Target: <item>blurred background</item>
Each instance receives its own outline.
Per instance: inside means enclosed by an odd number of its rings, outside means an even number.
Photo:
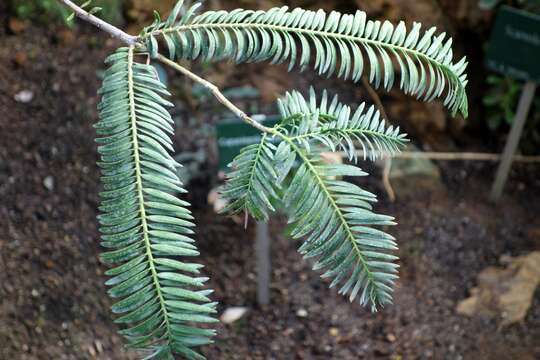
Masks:
[[[540,358],[540,260],[540,168],[538,163],[514,163],[502,200],[496,206],[487,199],[498,163],[486,161],[393,160],[388,179],[396,196],[394,202],[381,178],[382,164],[360,164],[373,175],[360,184],[381,197],[375,210],[395,216],[400,225],[391,230],[400,245],[401,275],[395,294],[395,304],[375,314],[337,295],[296,251],[298,244],[282,236],[283,221],[279,216],[271,221],[272,258],[271,303],[263,307],[256,303],[256,266],[253,254],[254,223],[244,232],[241,220],[215,215],[215,189],[220,183],[215,124],[231,115],[201,89],[182,77],[158,68],[173,94],[177,159],[184,164],[189,194],[198,227],[197,242],[223,321],[219,324],[216,344],[202,349],[209,359],[501,359],[531,360]],[[133,354],[125,351],[110,314],[103,265],[97,260],[100,252],[96,219],[99,181],[92,124],[96,121],[97,90],[104,69],[103,60],[119,43],[87,24],[64,20],[69,13],[54,0],[2,0],[0,10],[0,359],[135,359]],[[439,102],[422,104],[396,90],[379,93],[390,123],[401,126],[413,140],[408,151],[501,153],[514,117],[523,83],[486,70],[485,52],[497,12],[502,2],[534,13],[540,10],[540,1],[416,0],[300,0],[296,1],[252,0],[207,0],[204,9],[267,8],[284,5],[351,13],[361,8],[372,18],[421,22],[452,35],[456,57],[468,56],[470,118],[452,118]],[[367,89],[361,84],[319,78],[312,72],[288,74],[285,66],[219,64],[193,64],[193,70],[218,85],[236,102],[251,113],[275,114],[274,100],[289,89],[327,88],[347,103],[374,102]],[[154,8],[166,16],[175,0],[94,0],[93,4],[103,7],[100,17],[134,34],[151,21]],[[540,155],[540,95],[535,96],[519,147],[519,155]]]

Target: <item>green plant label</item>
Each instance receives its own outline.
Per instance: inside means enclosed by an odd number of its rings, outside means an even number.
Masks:
[[[232,120],[225,120],[217,124],[217,140],[219,159],[219,167],[221,171],[227,169],[227,165],[232,162],[235,157],[239,154],[241,149],[246,146],[257,143],[261,140],[261,132],[257,129],[239,120],[234,119]],[[277,116],[272,116],[256,115],[252,117],[258,121],[269,127],[275,126],[280,118]]]
[[[540,58],[540,16],[531,14],[525,11],[505,6],[503,6],[498,14],[489,45],[487,56],[487,66],[493,70],[507,75],[513,78],[522,80],[540,82],[540,66],[537,65]]]

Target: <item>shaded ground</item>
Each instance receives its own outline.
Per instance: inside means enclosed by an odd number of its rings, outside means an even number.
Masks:
[[[417,196],[390,204],[383,198],[378,210],[395,215],[401,224],[393,230],[401,246],[402,276],[395,294],[395,305],[375,314],[349,303],[327,287],[294,250],[297,244],[283,238],[277,230],[274,234],[273,258],[272,306],[262,309],[255,306],[255,280],[251,229],[247,233],[228,218],[217,217],[198,200],[195,210],[201,259],[211,279],[221,311],[228,306],[247,306],[252,310],[244,319],[230,326],[220,325],[216,345],[203,349],[210,359],[534,359],[540,357],[540,291],[536,295],[532,309],[523,323],[501,330],[495,322],[458,316],[453,312],[457,302],[466,297],[478,271],[497,262],[501,254],[518,255],[539,247],[540,180],[538,167],[516,167],[501,205],[495,208],[485,200],[494,169],[492,164],[441,164],[447,192],[437,193],[418,192]],[[80,33],[76,37],[44,35],[43,29],[29,28],[19,38],[0,33],[0,250],[0,359],[126,359],[134,357],[123,351],[108,309],[109,304],[102,274],[105,269],[97,260],[99,250],[96,221],[98,179],[92,127],[98,82],[96,72],[111,45],[101,46],[103,39]],[[13,96],[22,90],[31,90],[35,98],[26,104],[16,102]],[[383,193],[378,181],[375,177],[365,185],[374,192]],[[307,311],[307,317],[297,317],[299,309]],[[195,193],[206,193],[200,183]]]

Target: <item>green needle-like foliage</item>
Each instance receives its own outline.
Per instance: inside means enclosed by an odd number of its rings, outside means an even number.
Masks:
[[[358,81],[367,70],[370,82],[377,87],[382,86],[387,90],[391,89],[396,81],[395,62],[400,75],[399,87],[406,93],[428,101],[442,97],[446,106],[454,113],[460,112],[466,116],[468,111],[467,99],[465,89],[467,82],[465,71],[467,64],[465,58],[457,63],[453,63],[452,38],[446,38],[446,34],[435,35],[436,27],[422,33],[420,24],[415,22],[408,32],[403,21],[396,26],[389,22],[367,20],[365,12],[358,11],[353,15],[344,14],[334,11],[327,15],[323,10],[313,11],[296,8],[291,11],[286,7],[274,8],[267,11],[258,11],[238,9],[231,11],[208,11],[196,16],[200,3],[195,4],[180,16],[183,0],[180,0],[166,21],[161,22],[159,18],[140,35],[151,55],[158,53],[158,38],[163,38],[168,47],[170,59],[182,58],[192,60],[200,58],[206,61],[215,61],[227,58],[234,59],[237,63],[267,61],[274,63],[288,62],[290,70],[296,66],[302,70],[311,64],[321,76],[336,74],[340,78]]]
[[[209,88],[218,99],[243,119],[262,132],[260,142],[244,148],[234,160],[221,194],[228,201],[227,212],[249,214],[259,220],[268,220],[271,213],[281,208],[287,216],[291,238],[303,239],[299,251],[304,257],[314,260],[314,270],[322,270],[322,277],[331,279],[330,287],[339,287],[339,292],[375,310],[391,302],[394,282],[397,278],[396,240],[384,231],[387,226],[394,225],[393,218],[375,213],[372,208],[377,197],[346,179],[368,175],[354,165],[324,163],[321,152],[342,151],[354,162],[361,149],[364,158],[374,159],[395,154],[408,141],[398,128],[388,126],[375,107],[362,104],[355,110],[323,92],[318,98],[312,88],[308,98],[293,90],[277,102],[282,120],[272,129],[258,124],[227,100],[218,89],[173,61],[184,60],[255,62],[288,63],[289,69],[313,67],[319,74],[358,81],[364,76],[374,85],[389,90],[396,84],[404,92],[425,101],[441,99],[452,112],[467,115],[465,59],[453,62],[452,40],[444,34],[435,35],[435,27],[423,32],[417,22],[408,31],[402,21],[396,26],[386,22],[368,20],[362,10],[350,15],[281,7],[263,11],[242,10],[197,12],[200,2],[188,8],[180,0],[163,22],[159,17],[137,37],[128,35],[89,16],[81,16],[82,9],[66,2],[77,14],[130,44],[130,48],[120,48],[106,60],[110,64],[100,89],[99,120],[96,126],[102,186],[99,220],[102,244],[107,250],[100,258],[112,267],[107,271],[110,296],[115,300],[112,310],[129,347],[145,351],[148,359],[174,359],[175,354],[190,359],[205,359],[193,348],[212,342],[213,330],[206,327],[215,320],[216,305],[208,297],[211,292],[203,287],[208,278],[198,276],[202,266],[186,260],[199,254],[192,238],[194,223],[187,204],[176,195],[185,191],[176,173],[177,162],[171,157],[173,121],[167,109],[172,104],[163,97],[170,95],[149,62],[156,58]],[[166,44],[170,60],[160,54],[160,44]]]
[[[359,302],[363,305],[371,305],[372,310],[391,302],[392,287],[397,275],[396,257],[387,251],[398,249],[393,237],[371,226],[394,225],[393,218],[373,213],[371,203],[376,202],[376,196],[351,183],[335,179],[342,176],[353,177],[368,175],[353,165],[327,165],[320,158],[321,150],[332,151],[341,148],[353,159],[356,154],[356,147],[361,146],[373,159],[379,155],[396,153],[406,141],[405,135],[399,133],[399,128],[387,127],[373,107],[366,110],[364,103],[352,114],[350,107],[340,103],[336,96],[330,101],[325,91],[318,101],[313,88],[308,102],[297,92],[290,93],[278,101],[282,119],[273,130],[273,135],[278,142],[277,146],[273,145],[265,134],[259,144],[247,147],[231,164],[234,169],[222,192],[223,196],[232,203],[225,209],[235,212],[245,211],[258,219],[267,219],[269,211],[274,210],[271,199],[280,199],[289,219],[291,237],[306,238],[299,251],[307,258],[318,258],[314,269],[326,270],[322,276],[332,278],[331,288],[343,282],[339,292],[348,295],[351,301],[360,295]],[[297,160],[300,166],[293,166]]]
[[[353,112],[350,107],[339,102],[336,94],[331,100],[325,90],[318,101],[314,89],[311,87],[309,101],[305,100],[299,92],[295,91],[286,94],[285,98],[277,100],[281,116],[285,121],[280,126],[292,140],[299,143],[308,150],[314,140],[326,147],[331,151],[341,150],[345,152],[350,159],[357,159],[356,146],[361,146],[364,156],[374,160],[381,156],[390,156],[400,151],[407,141],[406,134],[401,134],[399,127],[387,126],[384,120],[374,106],[367,107],[364,102]]]
[[[260,143],[244,147],[230,166],[234,170],[227,175],[229,179],[221,191],[221,195],[231,200],[231,203],[224,208],[223,212],[239,213],[243,211],[248,211],[255,219],[268,221],[269,215],[269,211],[275,211],[273,203],[279,198],[278,192],[277,174],[274,168],[274,157],[275,146],[271,144],[266,134],[261,137]]]
[[[187,207],[188,203],[177,198],[174,194],[185,192],[175,172],[176,162],[167,152],[173,148],[168,133],[172,133],[172,120],[165,107],[172,105],[161,97],[168,94],[166,88],[159,80],[152,66],[135,62],[134,48],[119,48],[107,61],[111,64],[105,75],[100,93],[102,97],[99,107],[100,119],[96,125],[101,161],[103,191],[99,217],[102,245],[109,250],[102,255],[102,261],[115,266],[107,271],[110,296],[118,300],[112,307],[113,313],[122,315],[115,321],[126,326],[120,333],[126,337],[131,348],[150,350],[149,359],[173,359],[173,353],[181,354],[190,359],[204,358],[190,348],[209,343],[215,331],[196,327],[194,323],[214,323],[215,304],[206,297],[212,291],[201,289],[207,278],[196,277],[202,266],[182,260],[199,254],[190,236],[193,232],[192,216]]]
[[[360,294],[359,302],[363,305],[371,305],[373,311],[391,301],[393,281],[398,278],[397,274],[396,256],[388,254],[388,250],[398,250],[393,237],[379,230],[372,228],[373,225],[395,225],[392,217],[373,213],[369,204],[376,201],[376,196],[351,183],[333,179],[337,176],[363,176],[367,175],[355,166],[347,165],[329,165],[323,163],[317,153],[309,153],[291,144],[290,151],[295,151],[302,164],[295,173],[284,197],[284,206],[289,216],[290,232],[293,238],[307,237],[299,251],[307,258],[318,258],[313,270],[325,270],[322,278],[333,278],[330,288],[345,282],[338,292],[349,295],[351,302]]]

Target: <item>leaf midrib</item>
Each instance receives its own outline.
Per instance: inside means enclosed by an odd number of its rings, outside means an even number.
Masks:
[[[352,35],[348,35],[318,30],[307,29],[288,26],[259,23],[198,23],[194,24],[184,25],[157,30],[142,37],[144,39],[148,37],[157,35],[196,29],[223,28],[252,28],[259,29],[261,28],[278,31],[300,33],[314,36],[318,36],[369,44],[376,47],[381,47],[403,52],[410,53],[419,57],[444,69],[456,79],[460,85],[460,90],[465,89],[459,78],[449,66],[436,60],[436,59],[425,54],[420,51],[403,46],[372,39]]]
[[[299,140],[305,138],[310,138],[317,135],[329,133],[333,130],[342,131],[346,133],[362,134],[363,135],[368,134],[366,135],[371,135],[374,137],[381,137],[386,139],[397,143],[401,145],[403,141],[398,138],[387,135],[383,133],[371,130],[364,129],[344,128],[343,129],[337,128],[333,129],[321,129],[320,131],[307,133],[306,134],[298,135],[291,137],[291,140]]]
[[[132,133],[134,158],[137,195],[139,203],[139,209],[141,216],[141,224],[143,231],[143,235],[145,247],[152,278],[160,303],[161,311],[164,317],[164,322],[166,326],[167,336],[171,334],[168,314],[161,288],[156,268],[154,264],[154,259],[148,234],[148,225],[146,217],[146,212],[144,204],[144,198],[142,180],[142,173],[140,163],[138,135],[135,108],[133,74],[133,67],[134,47],[130,45],[128,56],[128,95]]]
[[[255,178],[256,171],[256,167],[261,154],[263,145],[266,139],[267,133],[263,134],[261,140],[257,149],[257,152],[254,160],[253,161],[253,165],[251,170],[247,189],[246,194],[250,194],[252,190],[252,186]],[[248,200],[247,198],[246,201]]]

